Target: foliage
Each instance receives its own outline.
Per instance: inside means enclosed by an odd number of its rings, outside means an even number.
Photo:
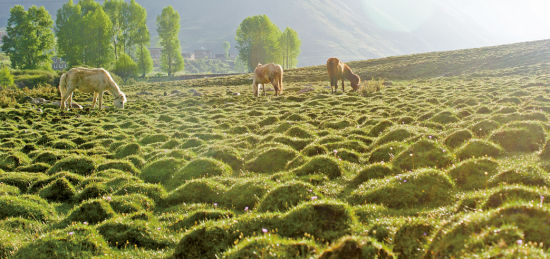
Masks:
[[[160,45],[162,46],[161,65],[162,69],[170,76],[173,76],[175,73],[184,69],[184,61],[181,55],[179,38],[180,18],[179,13],[169,6],[163,9],[161,14],[157,18],[157,29],[160,40]]]
[[[136,77],[138,72],[138,65],[134,62],[130,56],[124,53],[119,55],[120,56],[116,62],[114,67],[113,72],[121,77],[125,80]]]
[[[242,21],[237,30],[236,35],[237,46],[236,47],[239,51],[239,57],[242,62],[248,65],[248,70],[252,72],[258,63],[273,63],[280,59],[278,54],[280,50],[279,41],[281,33],[279,29],[271,21],[266,15],[259,15],[248,17]]]
[[[292,68],[296,68],[298,60],[297,59],[300,53],[300,49],[301,43],[299,38],[297,32],[292,29],[288,27],[281,33],[279,41],[281,54],[282,58],[282,64],[283,68],[287,69]]]
[[[10,87],[14,85],[14,78],[9,69],[7,66],[2,66],[2,68],[0,71],[0,87],[5,88],[3,89]]]

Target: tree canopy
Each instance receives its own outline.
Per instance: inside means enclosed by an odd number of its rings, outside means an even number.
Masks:
[[[177,11],[175,11],[170,5],[162,10],[162,14],[157,17],[157,29],[160,39],[160,44],[162,48],[161,61],[161,67],[169,76],[173,76],[175,73],[184,69],[184,61],[181,55],[179,37],[180,23],[180,17]]]

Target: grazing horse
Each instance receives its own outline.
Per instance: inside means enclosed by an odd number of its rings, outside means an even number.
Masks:
[[[329,58],[327,61],[327,68],[331,85],[331,93],[336,93],[338,86],[338,81],[341,80],[342,84],[342,90],[344,93],[344,80],[346,79],[350,81],[353,91],[357,91],[359,89],[360,79],[358,75],[353,73],[350,67],[336,58]]]
[[[72,106],[72,98],[74,90],[78,89],[83,92],[94,94],[92,107],[93,109],[99,96],[99,109],[102,109],[103,95],[104,91],[109,91],[114,98],[114,103],[115,107],[123,109],[126,101],[126,97],[119,87],[114,81],[108,71],[102,68],[85,68],[79,67],[71,69],[60,77],[60,83],[58,88],[61,96],[60,107],[61,111]],[[66,101],[69,100],[69,106],[67,107]]]
[[[263,91],[265,97],[265,84],[270,83],[273,85],[275,92],[275,96],[281,95],[283,91],[283,70],[281,66],[277,64],[265,64],[267,65],[258,64],[254,71],[253,86],[253,92],[257,98],[259,89],[258,89],[261,84]]]

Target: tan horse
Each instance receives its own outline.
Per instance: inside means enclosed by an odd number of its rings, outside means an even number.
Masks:
[[[126,97],[119,87],[114,81],[108,71],[102,68],[84,68],[78,67],[76,68],[72,68],[61,76],[60,83],[58,88],[61,96],[60,107],[61,111],[72,106],[72,98],[74,90],[78,89],[83,92],[94,94],[92,108],[94,108],[99,96],[99,109],[102,109],[103,95],[104,91],[109,91],[114,98],[114,106],[123,109],[126,101]],[[69,106],[65,103],[69,100]]]
[[[336,58],[329,58],[327,61],[327,68],[331,85],[331,92],[333,93],[337,92],[338,85],[338,81],[341,80],[342,84],[342,91],[344,91],[344,80],[346,79],[350,81],[353,91],[357,91],[359,89],[360,79],[358,75],[353,73],[350,67]]]
[[[253,88],[254,94],[257,98],[259,89],[259,85],[262,85],[263,92],[265,96],[265,84],[270,83],[273,85],[275,92],[275,96],[281,95],[283,91],[283,70],[281,66],[277,64],[268,64],[264,65],[258,64],[254,71]]]

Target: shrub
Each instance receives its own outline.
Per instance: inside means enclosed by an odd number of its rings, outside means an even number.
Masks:
[[[452,158],[447,150],[436,143],[432,141],[428,140],[420,140],[401,153],[393,160],[393,164],[395,168],[402,171],[405,170],[412,170],[417,168],[430,167],[443,168],[451,164]]]
[[[134,78],[137,76],[138,66],[132,59],[128,54],[122,53],[117,60],[114,67],[113,72],[125,80],[127,80],[130,78]]]
[[[141,147],[139,144],[135,143],[130,143],[118,147],[115,152],[115,157],[120,159],[125,158],[132,155],[140,155],[141,153]]]
[[[232,170],[229,166],[222,162],[211,158],[198,158],[191,161],[187,164],[180,170],[174,174],[170,180],[166,183],[167,189],[173,189],[177,187],[187,180],[209,177],[218,176],[228,176],[232,174]]]
[[[231,211],[221,210],[217,209],[215,210],[209,209],[211,210],[197,210],[192,212],[186,216],[182,219],[178,220],[169,226],[169,228],[176,231],[185,230],[209,220],[213,220],[211,221],[226,219],[231,218],[235,215]]]
[[[77,207],[73,208],[69,213],[69,216],[64,220],[68,223],[75,222],[87,222],[91,224],[95,224],[103,221],[110,218],[114,217],[116,214],[111,207],[108,202],[102,199],[97,199],[93,200],[89,200],[82,203]]]
[[[96,256],[103,256],[109,251],[109,247],[103,238],[97,232],[93,227],[80,224],[72,225],[64,229],[53,231],[42,237],[21,247],[14,256],[14,258],[90,258]]]
[[[223,258],[231,259],[246,258],[303,258],[301,259],[309,258],[313,258],[313,256],[317,250],[317,245],[312,241],[287,239],[275,236],[263,236],[248,238],[237,244],[236,246],[222,254]]]
[[[270,173],[277,172],[283,170],[286,166],[288,162],[295,158],[298,154],[297,152],[290,148],[279,147],[275,147],[267,150],[261,153],[254,159],[248,162],[245,167],[249,170],[254,172],[263,173]]]
[[[507,152],[531,152],[539,150],[544,143],[546,135],[544,129],[540,124],[533,122],[516,122],[505,126],[505,127],[495,132],[490,136],[491,140],[503,147]]]
[[[240,181],[235,183],[225,192],[221,198],[223,199],[224,205],[230,208],[242,211],[247,207],[252,210],[256,205],[263,197],[268,191],[273,183],[263,180],[251,180],[249,181]]]
[[[195,180],[189,181],[171,192],[168,195],[164,200],[163,203],[166,206],[171,206],[183,203],[206,203],[210,204],[221,201],[226,188],[222,185],[214,181],[206,179]]]
[[[10,217],[20,217],[40,221],[46,221],[51,220],[55,216],[53,208],[44,200],[37,196],[26,195],[14,196],[4,195],[6,196],[0,196],[0,219],[4,219]]]
[[[72,199],[76,192],[75,188],[72,185],[66,178],[60,178],[54,181],[53,181],[40,190],[39,195],[43,198],[52,201],[66,201]]]
[[[362,183],[372,179],[384,178],[386,177],[394,174],[394,172],[391,167],[388,166],[384,164],[372,164],[370,165],[369,165],[363,169],[353,178],[349,184],[350,187],[356,187],[360,185]]]
[[[462,162],[449,170],[449,174],[453,179],[458,187],[465,190],[469,190],[478,189],[486,187],[490,178],[497,173],[498,166],[497,162],[491,159],[487,158],[481,158],[477,159],[473,158]]]
[[[460,146],[473,137],[472,133],[468,130],[462,129],[463,130],[458,130],[452,133],[444,139],[444,144],[450,148],[454,149]]]
[[[398,154],[405,150],[407,146],[404,143],[400,142],[391,142],[375,148],[370,154],[368,162],[371,163],[385,162],[389,162]]]
[[[276,187],[265,195],[261,200],[258,207],[258,211],[263,212],[271,211],[273,212],[282,211],[286,211],[294,207],[301,202],[310,201],[313,197],[318,198],[322,195],[317,194],[313,191],[314,187],[310,184],[297,181],[293,181],[291,182],[287,182]]]
[[[111,160],[113,161],[108,161],[101,164],[97,167],[97,171],[102,171],[110,169],[116,169],[122,171],[126,173],[130,173],[133,175],[139,175],[140,173],[139,169],[136,168],[131,162],[122,160]]]
[[[63,159],[57,162],[49,169],[47,173],[51,175],[58,172],[63,171],[69,171],[69,172],[85,176],[89,176],[95,171],[96,165],[95,161],[86,157],[72,156]]]
[[[375,240],[371,238],[349,236],[341,239],[330,247],[323,251],[323,253],[317,259],[327,259],[350,258],[394,258],[392,251],[384,245]]]
[[[359,186],[351,195],[348,200],[354,204],[363,204],[367,202],[372,203],[382,204],[390,208],[404,208],[441,206],[449,203],[452,198],[451,192],[454,187],[452,180],[444,173],[438,170],[432,169],[421,169],[410,173],[402,174],[383,179],[379,179],[371,180]]]
[[[120,218],[115,218],[117,219],[108,220],[104,222],[97,227],[98,231],[110,245],[119,248],[125,248],[126,246],[135,247],[141,247],[147,249],[152,249],[156,250],[164,248],[171,245],[171,241],[166,238],[160,231],[155,228],[154,224],[143,220],[131,220]]]
[[[473,139],[468,142],[456,152],[457,158],[461,160],[464,160],[469,158],[482,157],[486,156],[496,158],[502,154],[502,149],[490,142],[485,141],[481,140]]]
[[[185,164],[185,161],[181,159],[169,158],[162,158],[148,164],[144,167],[140,176],[144,181],[151,183],[158,183],[167,184],[171,180],[173,175]]]
[[[342,175],[342,171],[336,159],[330,156],[315,156],[305,164],[298,168],[293,171],[296,175],[300,176],[320,173],[327,175],[330,179],[334,179],[339,177]]]

